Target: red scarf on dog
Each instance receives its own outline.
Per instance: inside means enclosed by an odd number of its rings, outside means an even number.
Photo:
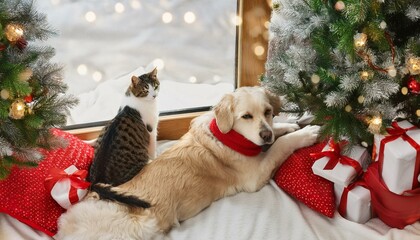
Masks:
[[[232,149],[233,150],[247,156],[255,156],[259,154],[262,150],[262,147],[257,145],[244,137],[244,136],[233,130],[231,130],[227,133],[225,134],[221,132],[217,125],[216,120],[217,119],[213,119],[210,123],[210,129],[214,136],[225,145]]]

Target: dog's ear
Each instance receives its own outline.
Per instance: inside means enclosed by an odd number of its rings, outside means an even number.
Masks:
[[[273,110],[273,115],[276,116],[280,113],[281,104],[280,99],[280,97],[274,94],[268,90],[265,89],[266,96],[268,97],[269,101],[269,102],[272,106]]]
[[[233,127],[234,119],[233,108],[234,110],[234,96],[231,94],[227,94],[222,97],[222,98],[219,103],[215,105],[213,109],[215,114],[216,120],[216,122],[219,128],[222,133],[226,133],[230,131]]]

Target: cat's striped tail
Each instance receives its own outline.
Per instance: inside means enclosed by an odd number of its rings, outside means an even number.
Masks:
[[[135,196],[122,193],[115,191],[113,186],[106,184],[97,183],[90,186],[90,190],[97,193],[99,195],[100,199],[114,201],[133,207],[145,208],[149,208],[151,207],[150,203],[140,199]]]

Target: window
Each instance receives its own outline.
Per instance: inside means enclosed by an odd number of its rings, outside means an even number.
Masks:
[[[237,19],[236,14],[237,2],[232,0],[227,6],[214,4],[215,8],[222,8],[224,17],[218,24],[234,27],[229,30],[231,35],[233,28],[233,35],[229,41],[233,41],[230,46],[223,48],[222,60],[216,60],[211,54],[215,52],[221,53],[213,48],[219,44],[228,45],[225,41],[216,41],[216,43],[207,43],[208,47],[199,45],[201,40],[206,38],[203,34],[188,42],[191,47],[179,47],[173,39],[181,34],[181,29],[174,33],[174,37],[168,37],[160,40],[174,44],[171,48],[180,48],[182,54],[187,55],[195,51],[200,57],[189,61],[200,61],[199,66],[190,64],[177,69],[182,73],[188,73],[177,80],[181,86],[200,86],[209,92],[209,87],[224,85],[224,88],[215,89],[212,93],[212,101],[203,104],[203,99],[195,100],[189,96],[183,96],[185,100],[199,105],[189,105],[184,103],[171,109],[160,106],[164,111],[160,120],[159,129],[159,139],[176,139],[188,130],[190,120],[215,103],[225,93],[233,90],[236,86],[251,85],[257,85],[258,76],[263,74],[267,42],[266,30],[269,12],[267,1],[241,1],[240,8],[242,16]],[[124,47],[137,39],[121,38],[117,45],[101,47],[101,52],[110,52],[114,48],[121,50],[114,56],[105,58],[115,61],[102,73],[98,63],[105,60],[95,56],[89,50],[83,51],[83,43],[93,49],[96,44],[91,38],[89,30],[79,30],[78,26],[89,24],[98,25],[103,24],[102,14],[113,16],[111,20],[120,21],[123,17],[124,11],[137,21],[150,21],[151,26],[138,28],[137,32],[144,30],[143,34],[148,35],[147,28],[152,28],[159,24],[166,28],[165,33],[176,30],[168,28],[168,24],[178,18],[178,25],[183,25],[191,28],[189,21],[193,20],[199,22],[198,10],[191,10],[195,7],[181,7],[185,1],[139,1],[135,0],[129,1],[108,1],[108,6],[102,1],[81,1],[90,3],[93,10],[89,11],[89,6],[81,9],[75,7],[79,1],[57,0],[43,6],[48,9],[57,7],[55,3],[67,5],[66,8],[75,8],[72,12],[72,18],[77,18],[78,23],[74,25],[74,29],[67,25],[67,20],[61,20],[61,24],[67,33],[62,37],[67,37],[65,51],[76,54],[84,54],[85,61],[73,62],[64,66],[67,71],[76,70],[70,73],[66,72],[66,79],[69,73],[76,81],[69,84],[70,93],[74,94],[81,89],[89,90],[81,96],[85,96],[100,86],[95,81],[107,83],[106,76],[112,75],[105,71],[120,68],[122,72],[126,71],[127,76],[134,73],[129,69],[140,70],[135,68],[139,64],[132,62],[137,60],[135,56],[131,55],[131,49]],[[149,64],[154,64],[158,69],[158,75],[161,81],[162,90],[159,97],[167,93],[163,91],[165,82],[171,75],[171,59],[161,52],[153,51],[166,43],[160,42],[156,46],[147,48],[149,56],[153,56]],[[95,138],[102,127],[113,115],[108,119],[88,118],[90,123],[74,121],[70,123],[83,123],[64,128],[85,139]],[[133,14],[135,7],[140,7],[136,3],[140,4],[141,11],[145,10],[156,13],[160,18],[155,17],[153,21]],[[203,98],[203,93],[189,89],[187,93]],[[86,41],[77,43],[75,37],[71,34],[73,32]],[[172,5],[181,9],[182,14],[169,10]],[[69,62],[60,60],[61,50],[56,46],[58,62]],[[112,103],[115,109],[113,113],[118,109],[119,100],[115,99]],[[188,1],[205,5],[211,3],[204,1]],[[184,56],[179,56],[174,60],[182,62]],[[57,15],[61,15],[65,13],[58,11],[44,11],[53,12]],[[263,52],[256,52],[254,48],[263,48]],[[237,32],[236,24],[244,28]],[[124,64],[125,57],[133,61]],[[216,31],[210,27],[206,27],[208,32]],[[214,62],[222,63],[222,67],[217,67]],[[152,3],[162,5],[158,7],[152,7]],[[195,73],[187,67],[197,68]],[[203,77],[199,74],[203,72],[209,73]],[[176,87],[172,87],[168,90],[177,91]],[[236,83],[236,76],[240,76],[240,80]],[[55,42],[47,43],[55,47]],[[139,67],[149,67],[147,63]],[[242,57],[236,58],[235,52]],[[206,21],[213,21],[210,16]],[[91,99],[91,104],[98,99]],[[136,31],[135,27],[131,27],[132,31]],[[48,20],[54,25],[55,21]],[[104,39],[109,35],[102,35]],[[222,77],[223,72],[228,74]],[[62,35],[63,30],[58,29]],[[168,7],[161,10],[162,6]],[[99,32],[92,35],[100,35]],[[215,37],[219,40],[223,37]],[[155,57],[161,53],[161,57]],[[212,1],[216,2],[226,2],[224,1]],[[118,32],[118,28],[113,30]],[[184,113],[186,108],[188,113]]]

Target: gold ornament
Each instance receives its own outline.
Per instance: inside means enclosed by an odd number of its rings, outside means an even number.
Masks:
[[[407,62],[407,67],[411,75],[415,75],[420,74],[420,58],[410,57]]]
[[[11,42],[15,42],[22,38],[23,34],[23,29],[20,25],[12,23],[11,23],[6,26],[5,31],[6,38]]]
[[[10,96],[10,92],[8,90],[4,89],[0,91],[0,95],[2,99],[7,100]]]
[[[419,118],[420,116],[420,109],[417,109],[416,112],[416,114]]]
[[[20,73],[19,72],[18,78],[20,81],[24,81],[25,82],[29,80],[32,76],[33,75],[33,71],[29,68],[26,68],[25,70]]]
[[[354,35],[354,43],[356,48],[361,48],[365,46],[367,41],[367,35],[364,33],[356,33],[358,34]]]
[[[10,107],[9,112],[9,117],[13,118],[14,119],[22,119],[25,115],[25,110],[26,106],[24,100],[22,99],[18,99],[14,101]]]

